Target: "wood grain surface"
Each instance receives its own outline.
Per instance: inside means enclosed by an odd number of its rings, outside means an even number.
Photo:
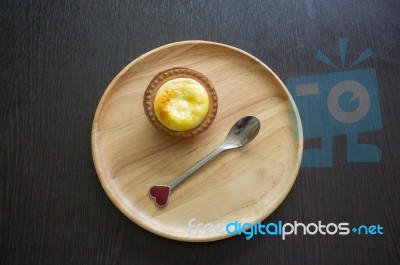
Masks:
[[[262,0],[242,1],[138,1],[61,1],[5,0],[0,3],[0,264],[275,264],[400,264],[400,140],[399,109],[400,91],[400,4],[396,0],[336,1],[266,1]],[[276,236],[258,235],[247,241],[243,235],[208,243],[186,243],[164,238],[147,231],[127,218],[110,200],[101,186],[92,160],[91,145],[92,124],[96,109],[106,87],[124,67],[137,57],[164,44],[191,39],[209,40],[234,46],[252,54],[272,69],[284,81],[292,77],[339,71],[315,59],[315,54],[319,49],[341,67],[338,42],[339,37],[348,37],[348,61],[355,60],[367,47],[373,51],[373,56],[358,65],[357,69],[372,68],[376,70],[383,128],[377,131],[359,133],[359,142],[375,144],[383,153],[379,163],[350,163],[346,161],[346,135],[333,136],[333,166],[325,168],[301,168],[293,187],[281,205],[264,222],[310,222],[363,224],[368,225],[379,224],[384,227],[384,235],[293,235],[284,240]],[[320,142],[305,140],[305,149]]]
[[[139,57],[122,70],[110,84],[100,102],[94,119],[92,135],[92,143],[94,162],[101,182],[108,196],[124,214],[139,225],[150,231],[165,237],[185,241],[211,241],[231,236],[226,233],[212,233],[196,232],[188,228],[188,221],[195,217],[198,223],[225,224],[236,221],[253,224],[264,219],[276,209],[286,196],[294,183],[300,166],[303,143],[301,122],[296,106],[285,86],[271,70],[254,57],[236,48],[212,42],[198,41],[184,41],[162,46]],[[212,83],[218,95],[218,115],[210,128],[198,136],[187,139],[168,136],[164,133],[157,130],[150,124],[143,111],[143,99],[145,90],[149,83],[158,72],[178,66],[186,67],[203,73]],[[245,116],[255,116],[261,121],[261,130],[252,143],[242,148],[225,152],[203,167],[189,180],[175,190],[167,207],[160,209],[148,195],[149,190],[153,185],[170,183],[181,173],[210,153],[220,145],[235,122]]]

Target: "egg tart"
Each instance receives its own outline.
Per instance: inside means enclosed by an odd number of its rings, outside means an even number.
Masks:
[[[150,122],[158,129],[172,136],[183,137],[191,137],[205,131],[211,125],[215,118],[217,113],[218,103],[217,94],[212,84],[206,76],[192,69],[181,67],[176,67],[160,72],[152,79],[145,92],[143,104],[145,113]]]

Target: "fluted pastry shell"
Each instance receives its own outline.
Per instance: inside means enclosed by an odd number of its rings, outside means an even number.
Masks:
[[[172,136],[183,137],[191,137],[205,131],[212,123],[216,117],[218,106],[218,101],[217,94],[212,84],[206,76],[192,69],[181,67],[176,67],[158,73],[150,82],[145,92],[143,103],[145,113],[150,122],[158,129]],[[173,130],[164,126],[157,117],[154,107],[155,98],[158,91],[166,82],[179,78],[185,78],[192,79],[200,83],[207,93],[209,102],[208,113],[200,124],[192,129],[184,131]]]

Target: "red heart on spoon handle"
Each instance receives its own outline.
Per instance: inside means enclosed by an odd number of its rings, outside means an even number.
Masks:
[[[157,185],[150,188],[149,193],[150,197],[152,197],[155,201],[156,205],[160,207],[164,207],[167,203],[171,192],[171,187],[166,185]]]

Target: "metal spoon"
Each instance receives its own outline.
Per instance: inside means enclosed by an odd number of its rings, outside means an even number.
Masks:
[[[232,127],[223,143],[216,149],[183,173],[168,185],[160,185],[152,186],[149,191],[149,195],[154,199],[157,206],[163,207],[167,204],[171,191],[177,186],[185,180],[192,174],[210,160],[216,156],[223,151],[238,148],[243,146],[252,141],[257,135],[259,131],[260,127],[260,123],[259,119],[253,116],[247,116],[237,121]]]

